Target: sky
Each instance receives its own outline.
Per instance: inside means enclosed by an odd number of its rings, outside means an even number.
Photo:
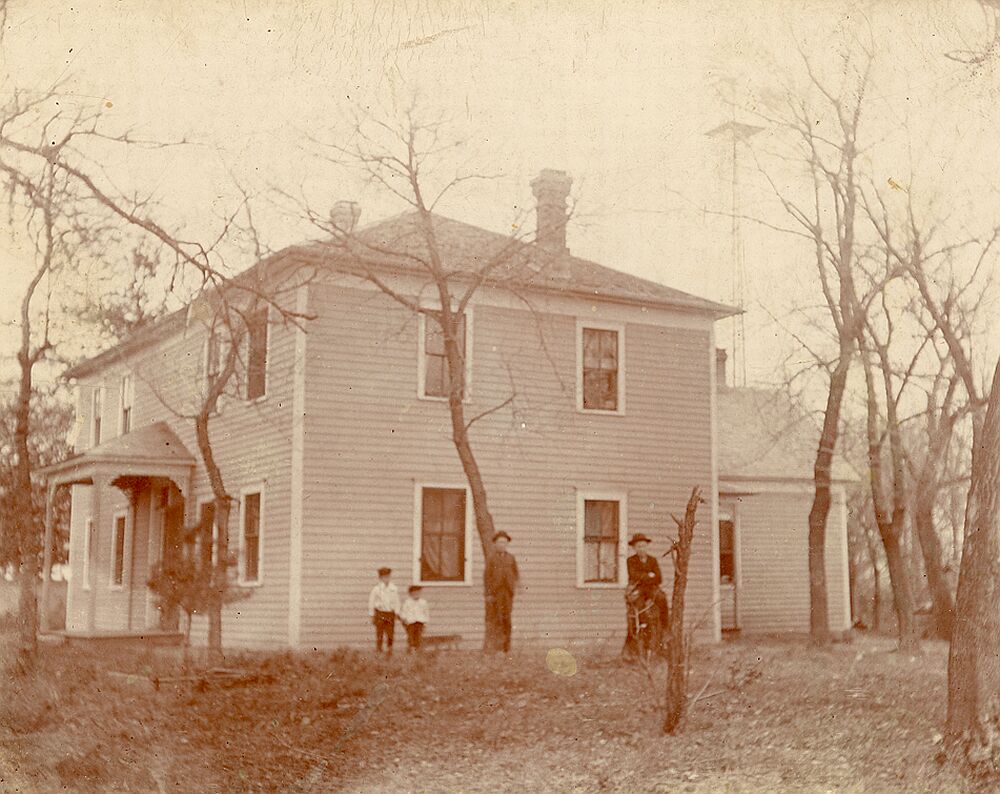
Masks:
[[[274,249],[316,235],[285,203],[267,197],[273,187],[305,198],[320,211],[341,199],[359,200],[367,223],[405,208],[317,157],[315,141],[346,141],[349,113],[359,107],[388,118],[408,103],[444,117],[462,147],[432,180],[462,167],[498,176],[452,195],[440,212],[502,232],[519,210],[533,205],[528,182],[544,167],[569,171],[577,213],[567,237],[573,253],[715,300],[736,301],[729,206],[733,171],[728,145],[704,134],[732,117],[719,89],[735,85],[741,119],[764,127],[738,166],[741,212],[775,222],[784,219],[755,164],[782,139],[753,113],[759,98],[775,87],[803,83],[802,52],[825,78],[836,84],[846,51],[866,42],[876,52],[869,131],[875,178],[919,187],[958,224],[987,222],[997,201],[993,182],[999,77],[989,63],[974,69],[945,55],[976,43],[986,28],[974,0],[934,3],[817,1],[781,2],[439,2],[432,0],[358,0],[350,2],[80,2],[13,0],[0,58],[7,86],[38,92],[61,80],[71,102],[103,109],[106,129],[160,142],[187,142],[166,148],[115,150],[102,162],[117,184],[156,196],[161,217],[194,236],[207,238],[238,200],[234,179],[262,196],[258,218],[267,244]],[[743,221],[747,381],[774,382],[785,353],[795,351],[796,308],[817,302],[808,249],[759,223]],[[17,299],[31,264],[23,243],[7,229],[0,237],[0,363],[12,348]],[[779,189],[799,190],[794,170],[773,170]],[[720,344],[731,336],[720,324]]]

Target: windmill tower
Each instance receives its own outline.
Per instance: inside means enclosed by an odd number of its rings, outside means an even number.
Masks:
[[[763,127],[742,123],[736,121],[734,104],[732,119],[706,133],[707,137],[717,139],[730,145],[731,153],[731,239],[732,261],[732,282],[730,302],[740,309],[744,309],[746,272],[741,223],[738,156],[739,149],[738,145],[764,129]],[[745,386],[747,373],[745,328],[744,313],[740,314],[732,318],[732,338],[733,384],[737,386]]]

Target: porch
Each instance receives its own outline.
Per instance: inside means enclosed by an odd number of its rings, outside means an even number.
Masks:
[[[99,649],[119,649],[124,647],[175,646],[183,644],[184,634],[179,631],[168,631],[157,629],[118,632],[112,631],[75,631],[61,630],[47,633],[40,636],[43,642],[55,644],[82,646]]]
[[[69,557],[70,579],[66,596],[66,631],[49,634],[60,641],[102,645],[126,642],[171,643],[178,637],[177,614],[164,614],[146,584],[155,566],[181,552],[188,515],[195,459],[165,422],[158,422],[113,439],[43,470],[47,484],[44,572],[41,597],[42,633],[48,632],[49,573],[51,569],[53,499],[58,488],[71,488]]]

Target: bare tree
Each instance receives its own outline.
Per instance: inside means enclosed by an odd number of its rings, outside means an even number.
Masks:
[[[933,609],[935,635],[941,639],[950,639],[954,618],[954,602],[953,583],[949,579],[940,535],[936,519],[939,503],[948,495],[946,491],[949,486],[949,470],[954,467],[955,429],[966,408],[962,405],[956,405],[960,380],[950,365],[950,359],[945,354],[939,358],[941,367],[929,387],[921,432],[912,434],[908,442],[907,466],[913,485],[910,496],[912,518],[919,543]]]
[[[825,551],[827,521],[831,504],[832,466],[840,430],[842,407],[859,334],[864,329],[865,311],[877,293],[859,294],[856,272],[862,153],[859,135],[873,57],[866,51],[858,68],[845,61],[843,82],[838,91],[828,88],[804,53],[802,58],[810,89],[818,104],[790,88],[784,97],[785,112],[764,118],[790,134],[794,155],[780,153],[777,158],[783,162],[790,160],[803,167],[809,184],[808,197],[799,198],[779,187],[775,178],[760,168],[792,224],[792,229],[765,224],[805,240],[810,247],[825,310],[833,329],[837,353],[830,358],[817,352],[816,358],[828,375],[827,394],[813,471],[814,495],[808,521],[808,563],[810,582],[810,642],[825,646],[830,640]],[[832,120],[832,131],[817,128],[817,114]]]
[[[262,243],[251,209],[251,198],[239,185],[244,198],[235,211],[224,218],[217,242],[227,239],[235,246],[239,240],[249,241],[244,252],[255,264],[239,276],[208,285],[187,307],[188,325],[206,337],[206,361],[197,363],[195,371],[181,362],[182,371],[173,372],[174,379],[188,384],[191,390],[177,403],[163,387],[170,378],[165,378],[159,360],[152,371],[140,371],[140,376],[162,405],[177,418],[192,423],[198,451],[212,494],[211,517],[191,530],[203,555],[195,567],[204,581],[193,580],[200,600],[207,603],[209,659],[217,663],[223,659],[223,606],[246,595],[234,587],[231,575],[235,561],[230,542],[230,520],[235,499],[224,477],[224,464],[214,447],[212,429],[224,400],[248,400],[258,398],[264,389],[268,324],[289,325],[302,329],[309,316],[296,299],[297,292],[312,281],[314,267],[276,262]],[[180,566],[187,576],[191,575],[190,567]]]
[[[547,221],[540,218],[535,243],[530,245],[518,215],[512,224],[515,234],[499,236],[486,248],[475,245],[462,250],[445,242],[444,220],[434,212],[442,199],[458,186],[492,177],[470,171],[441,179],[460,143],[447,139],[447,126],[442,120],[423,120],[413,108],[403,114],[400,123],[390,123],[364,115],[358,117],[348,143],[317,143],[324,158],[338,166],[354,169],[368,182],[412,208],[396,240],[378,240],[356,229],[352,206],[342,206],[330,216],[310,210],[306,202],[295,199],[309,220],[331,237],[327,266],[335,272],[350,275],[368,284],[435,328],[442,340],[446,373],[444,388],[451,430],[451,439],[470,489],[477,532],[485,558],[493,552],[493,537],[497,530],[489,505],[488,489],[474,450],[472,428],[482,419],[505,409],[513,410],[517,392],[510,371],[510,391],[506,397],[472,416],[467,415],[465,316],[479,290],[490,288],[505,290],[535,315],[530,296],[531,283],[545,280],[566,254],[564,233],[569,179],[558,171],[552,174],[555,195],[548,202],[555,209]],[[486,591],[484,651],[499,651],[503,645],[495,602]],[[549,190],[550,184],[541,184],[535,191]]]
[[[24,673],[32,669],[37,652],[38,617],[36,588],[39,572],[39,534],[33,517],[32,500],[33,486],[31,440],[32,401],[35,394],[34,368],[52,350],[48,307],[39,316],[37,307],[47,295],[45,288],[60,268],[71,262],[82,244],[84,233],[72,208],[76,200],[71,183],[49,163],[33,169],[13,166],[3,161],[0,149],[0,178],[7,193],[11,224],[20,223],[33,241],[35,258],[34,269],[20,301],[20,337],[17,355],[19,374],[17,390],[14,400],[13,468],[10,486],[11,520],[4,528],[7,537],[4,544],[18,564],[20,572],[19,631],[19,649],[15,666],[18,672]]]
[[[914,522],[920,542],[939,635],[948,636],[952,612],[950,586],[945,578],[933,516],[937,500],[948,481],[945,475],[945,462],[957,423],[966,415],[970,416],[973,448],[979,447],[985,404],[973,361],[974,324],[980,316],[992,282],[991,266],[1000,236],[1000,227],[956,240],[952,234],[943,244],[936,241],[941,235],[941,225],[919,221],[911,188],[907,193],[903,218],[894,218],[882,193],[873,189],[864,194],[864,210],[878,236],[880,246],[892,267],[900,270],[917,291],[911,307],[934,354],[934,371],[928,393],[926,414],[927,442],[920,466],[910,455],[910,470],[916,481]],[[974,489],[968,491],[965,515],[966,533],[973,509]],[[964,275],[958,262],[968,260]]]
[[[915,607],[911,577],[904,545],[907,500],[905,460],[899,411],[899,402],[912,368],[908,369],[898,390],[894,387],[894,370],[889,347],[894,326],[890,310],[884,312],[888,333],[883,341],[872,321],[866,324],[867,333],[860,333],[858,341],[866,387],[866,394],[869,477],[875,521],[885,553],[897,619],[900,651],[914,653],[919,647],[919,636],[914,617]],[[884,431],[880,426],[881,414],[871,349],[874,348],[881,378],[885,410]],[[889,472],[885,472],[885,438],[889,441]],[[891,494],[886,494],[886,479]]]
[[[101,109],[79,104],[56,86],[42,92],[10,91],[0,110],[0,186],[7,196],[10,222],[25,231],[25,238],[33,243],[35,266],[21,299],[19,321],[20,341],[17,355],[19,377],[15,407],[15,450],[14,521],[6,528],[21,559],[20,647],[19,668],[29,670],[37,652],[37,607],[34,583],[38,576],[37,551],[39,540],[29,518],[32,471],[29,449],[34,367],[51,353],[54,343],[50,331],[56,308],[49,301],[59,273],[77,264],[86,253],[88,261],[100,261],[119,239],[123,227],[158,248],[148,256],[168,255],[170,286],[191,271],[204,287],[224,288],[233,285],[217,252],[218,240],[208,245],[179,236],[154,219],[152,201],[138,194],[121,192],[94,156],[95,147],[135,147],[162,148],[163,144],[137,140],[129,132],[107,133],[102,126]],[[0,4],[0,15],[6,11],[6,4]]]
[[[690,640],[684,618],[687,580],[698,506],[702,501],[700,489],[695,486],[688,500],[683,519],[672,517],[678,527],[678,536],[670,551],[674,565],[671,607],[670,641],[667,658],[666,712],[662,729],[664,733],[674,734],[682,722],[689,704],[687,690],[689,670],[689,658]]]
[[[1000,365],[998,361],[994,374],[978,443],[973,447],[972,479],[970,495],[971,515],[967,524],[956,601],[956,617],[949,654],[947,732],[949,740],[961,759],[980,774],[996,776],[1000,771],[1000,620],[997,604],[1000,599],[1000,574],[996,565],[1000,556]]]

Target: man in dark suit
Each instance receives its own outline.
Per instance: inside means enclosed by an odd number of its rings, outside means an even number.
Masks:
[[[500,633],[503,653],[509,653],[511,640],[513,598],[517,587],[519,575],[515,558],[506,550],[511,538],[506,532],[500,531],[493,536],[494,547],[486,562],[484,573],[484,581],[488,618],[493,620]]]
[[[661,628],[666,631],[669,622],[669,610],[666,595],[661,588],[662,576],[658,561],[648,551],[652,539],[642,533],[633,535],[628,544],[634,552],[627,560],[627,568],[630,592],[636,592],[645,599],[654,601],[659,614]]]

